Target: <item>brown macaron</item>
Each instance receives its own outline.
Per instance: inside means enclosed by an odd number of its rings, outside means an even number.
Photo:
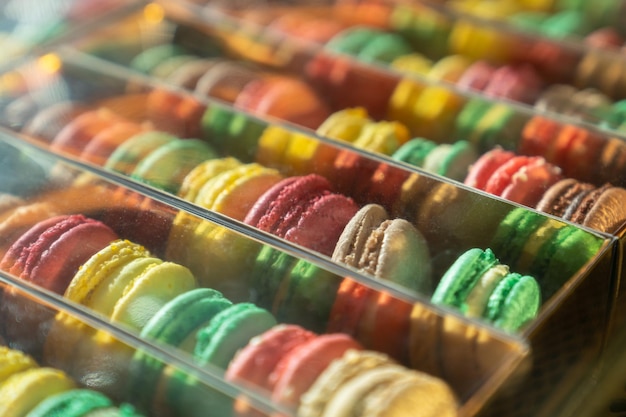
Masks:
[[[536,207],[540,211],[545,212],[602,232],[613,233],[626,223],[626,189],[608,184],[598,187],[572,179],[565,179],[558,182],[548,189]]]

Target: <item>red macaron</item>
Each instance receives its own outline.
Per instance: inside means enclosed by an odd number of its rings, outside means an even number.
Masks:
[[[358,206],[351,198],[333,192],[330,182],[325,178],[316,174],[311,174],[304,176],[299,176],[286,178],[267,190],[256,202],[245,217],[244,222],[262,230],[321,253],[330,256],[344,227],[358,210]]]

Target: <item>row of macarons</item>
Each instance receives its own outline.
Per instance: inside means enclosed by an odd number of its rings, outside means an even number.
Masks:
[[[530,33],[551,38],[582,42],[594,47],[610,47],[621,46],[624,42],[619,30],[620,16],[623,12],[619,2],[602,1],[592,7],[584,2],[560,1],[549,1],[530,4],[518,1],[507,1],[495,6],[488,2],[455,1],[447,2],[452,10],[491,20],[496,20],[501,23],[506,23],[517,29],[521,29]]]
[[[193,355],[198,364],[214,366],[226,370],[226,380],[248,382],[271,392],[274,400],[285,406],[299,406],[299,396],[310,388],[315,392],[305,395],[298,416],[335,415],[335,407],[361,406],[361,398],[346,398],[343,393],[335,400],[330,399],[326,380],[315,384],[331,361],[342,356],[348,349],[362,350],[361,344],[348,335],[357,333],[358,317],[351,330],[339,333],[332,328],[348,330],[347,323],[354,319],[353,311],[361,301],[344,288],[360,284],[349,279],[344,284],[342,300],[329,324],[329,332],[320,336],[295,324],[279,326],[271,311],[248,302],[232,302],[214,289],[198,287],[193,274],[184,266],[156,258],[141,245],[118,239],[104,243],[115,235],[105,224],[77,215],[55,217],[35,226],[18,239],[2,260],[2,266],[21,278],[61,293],[64,297],[139,333],[142,338],[176,347]],[[9,289],[3,293],[4,337],[10,344],[40,353],[44,362],[64,369],[79,381],[105,384],[97,388],[109,389],[115,397],[122,396],[141,406],[140,410],[159,415],[156,409],[163,400],[154,393],[164,366],[140,351],[131,352],[131,365],[125,365],[124,350],[116,350],[109,338],[95,338],[94,351],[85,347],[84,326],[61,313],[57,314],[50,326],[46,317],[18,294]],[[393,307],[402,306],[407,316],[377,324],[383,317],[358,325],[360,333],[371,332],[365,340],[379,340],[374,344],[385,345],[396,358],[391,359],[384,354],[365,353],[365,358],[382,358],[381,364],[395,364],[393,369],[400,370],[398,361],[408,362],[408,347],[399,346],[406,336],[403,325],[409,323],[412,307],[398,302]],[[403,368],[402,372],[394,372],[378,383],[389,383],[398,377],[416,376],[428,386],[422,392],[411,378],[398,387],[405,393],[395,398],[401,403],[409,400],[403,395],[437,395],[435,412],[456,413],[456,395],[440,380]],[[466,268],[478,270],[464,258],[481,258],[482,274],[490,275],[503,268],[489,251],[475,249],[458,262]],[[185,398],[186,385],[194,385],[194,380],[179,374],[167,383],[165,402]],[[168,406],[183,410],[181,415],[202,415],[208,403],[183,400]],[[519,320],[519,301],[507,300],[503,320],[509,322],[512,309]],[[518,290],[529,284],[522,279],[515,294],[525,293],[538,300],[538,288],[530,292]],[[215,407],[224,407],[225,416],[232,408],[232,403],[216,403],[214,394],[209,401]],[[69,282],[64,274],[50,275],[52,262],[63,274],[75,270]],[[77,256],[69,257],[67,251],[69,246],[87,248]],[[502,285],[489,304],[500,301],[507,283]],[[338,381],[337,389],[342,390],[350,374],[342,368],[343,381]],[[353,353],[348,362],[360,361],[361,353]],[[381,341],[379,331],[397,342]],[[290,357],[290,349],[302,348],[297,356]],[[448,289],[445,294],[459,293],[458,289]],[[377,311],[378,315],[387,317],[390,312]],[[358,384],[372,379],[369,373]],[[34,259],[43,248],[44,252],[38,260]],[[107,369],[93,369],[96,364]],[[519,276],[511,274],[516,282]],[[391,326],[394,321],[402,324]]]
[[[423,5],[368,4],[366,1],[362,8],[372,8],[370,18],[349,16],[332,9],[322,16],[294,10],[291,17],[269,12],[262,18],[263,13],[256,10],[240,16],[243,20],[251,19],[285,34],[317,42],[330,51],[350,54],[366,62],[388,64],[396,58],[417,54],[428,61],[459,55],[471,62],[484,60],[492,64],[505,65],[507,69],[499,70],[513,78],[516,74],[527,88],[534,87],[535,98],[540,89],[550,83],[573,83],[579,88],[596,87],[614,98],[624,98],[624,73],[620,59],[612,54],[597,54],[594,47],[583,53],[548,39],[544,43],[541,36],[536,39],[521,39],[514,33],[503,32],[502,27],[486,28],[470,20],[460,19],[455,23],[449,21],[451,17]],[[567,32],[580,21],[581,13],[569,10],[553,17],[560,25],[545,23],[554,33]],[[605,29],[589,36],[590,46],[600,46],[613,42]],[[511,69],[511,64],[525,64],[526,68],[518,74]],[[611,74],[605,69],[607,63],[612,67]],[[534,97],[530,92],[523,98],[528,99]],[[528,75],[534,68],[539,73]],[[606,52],[603,47],[599,52]]]
[[[76,382],[65,372],[59,369],[41,365],[32,357],[18,350],[2,345],[0,349],[0,415],[5,416],[44,417],[56,416],[77,417],[140,417],[133,406],[128,403],[123,403],[118,406],[108,397],[98,391],[78,386]]]
[[[334,190],[351,195],[360,205],[369,202],[380,203],[392,211],[410,172],[361,158],[353,152],[334,149],[304,134],[275,126],[258,123],[242,114],[214,105],[205,110],[197,103],[198,113],[185,122],[201,124],[208,141],[190,138],[182,139],[171,134],[154,130],[155,123],[171,131],[181,116],[174,112],[168,118],[161,109],[148,117],[152,123],[141,123],[127,119],[107,110],[82,107],[76,103],[62,103],[40,111],[23,130],[49,142],[52,149],[67,152],[111,170],[125,174],[210,209],[243,221],[254,202],[284,175],[302,175],[315,172],[329,179]],[[496,147],[480,155],[470,132],[464,135],[470,139],[443,144],[419,138],[410,139],[408,130],[401,122],[372,120],[363,108],[352,108],[332,113],[316,130],[320,136],[352,144],[356,148],[378,153],[513,201],[604,232],[616,233],[624,221],[623,207],[624,193],[619,176],[624,167],[626,146],[618,139],[607,140],[584,129],[537,116],[525,123],[519,155]],[[480,127],[482,118],[490,120],[498,108],[471,102],[457,119],[464,124],[471,119]],[[172,93],[156,90],[148,96],[148,107],[162,109],[176,102]],[[261,166],[230,160],[223,164],[220,154],[235,154],[255,161]],[[47,121],[52,117],[65,121],[55,133]],[[239,192],[227,197],[237,180],[248,184]],[[181,99],[174,108],[191,107]],[[332,242],[322,253],[329,255],[334,247]],[[66,112],[66,117],[59,117],[59,108]],[[237,204],[224,203],[229,200],[239,199]],[[219,182],[211,178],[223,173]]]
[[[262,74],[243,62],[223,59],[211,60],[191,57],[173,45],[161,45],[147,50],[137,56],[132,66],[155,76],[163,76],[167,71],[157,69],[162,66],[172,71],[171,76],[165,76],[166,81],[231,103],[235,106],[258,115],[275,117],[314,129],[322,136],[353,142],[358,147],[390,155],[410,136],[418,136],[440,143],[451,143],[456,138],[469,141],[481,154],[497,145],[524,154],[544,156],[550,163],[560,166],[566,176],[600,185],[609,181],[622,186],[621,173],[624,164],[617,155],[624,146],[623,141],[572,123],[561,122],[541,115],[526,114],[504,103],[496,103],[477,98],[466,99],[442,87],[425,85],[410,79],[391,84],[372,95],[371,90],[363,87],[364,94],[352,94],[356,83],[338,76],[342,72],[332,71],[334,82],[329,86],[327,97],[337,96],[339,101],[329,105],[312,86],[300,80],[282,76]],[[622,103],[609,104],[598,91],[584,90],[574,94],[571,87],[557,85],[545,91],[545,96],[537,102],[538,110],[555,110],[587,121],[601,113],[606,125],[618,129],[623,124]],[[433,77],[449,78],[469,61],[453,56],[432,68]],[[369,121],[385,119],[401,123],[388,125],[388,134],[375,142],[371,139],[374,128],[368,127],[360,139],[361,130]],[[584,157],[570,156],[583,146],[589,148]],[[580,144],[571,145],[573,136],[589,136]],[[549,142],[540,148],[531,145],[539,140]],[[212,87],[198,89],[203,79]],[[161,120],[168,120],[166,112],[162,111],[159,115]],[[461,180],[465,173],[463,167],[459,168]],[[541,133],[549,131],[549,137],[544,138]],[[342,127],[351,122],[350,130]],[[351,109],[350,105],[359,107],[359,111]],[[499,77],[485,77],[495,81]],[[514,91],[528,91],[514,87]],[[243,141],[241,147],[251,144]],[[332,108],[340,109],[331,113]]]

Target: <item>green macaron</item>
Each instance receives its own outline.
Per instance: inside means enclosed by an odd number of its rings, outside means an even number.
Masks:
[[[174,56],[185,54],[185,49],[177,45],[168,43],[166,44],[162,44],[150,47],[142,51],[133,58],[129,64],[130,68],[145,74],[150,74],[152,70],[164,61]]]
[[[270,309],[279,322],[294,323],[321,333],[325,329],[341,278],[336,275],[309,262],[297,258],[269,246],[264,246],[259,253],[256,260],[256,266],[252,284],[255,304]]]
[[[47,398],[39,404],[27,414],[27,417],[82,417],[95,410],[106,408],[113,407],[113,403],[108,397],[101,393],[93,390],[85,389],[72,389],[74,390],[65,391]]]
[[[141,337],[162,344],[172,346],[191,353],[195,344],[195,333],[201,326],[206,324],[219,312],[231,306],[232,302],[227,299],[218,291],[207,288],[198,288],[182,294],[174,298],[166,304],[149,320],[140,333]],[[142,351],[137,351],[134,355],[130,365],[131,372],[130,397],[137,403],[146,408],[151,407],[157,384],[166,365]]]
[[[422,167],[425,159],[428,154],[437,147],[436,143],[430,140],[422,138],[413,138],[402,145],[397,151],[392,154],[392,158],[418,167]]]
[[[107,160],[104,166],[107,169],[122,173],[127,175],[131,174],[139,162],[153,151],[163,145],[178,140],[175,136],[171,134],[163,132],[151,131],[135,135],[127,140],[117,147]]]
[[[141,159],[132,173],[131,177],[160,189],[173,193],[177,193],[186,175],[196,166],[204,161],[218,157],[217,153],[209,144],[202,140],[198,139],[180,139],[164,144],[148,154],[145,158]]]
[[[267,122],[246,114],[238,112],[234,109],[218,105],[212,105],[207,108],[204,114],[201,122],[204,138],[213,146],[222,153],[232,156],[243,161],[248,161],[253,160],[256,154],[257,144],[259,139],[268,125]]]
[[[216,314],[210,321],[208,325],[197,332],[197,340],[194,350],[195,359],[201,364],[210,364],[225,369],[233,358],[236,352],[247,344],[253,338],[277,324],[275,319],[270,312],[251,303],[237,303]]]
[[[387,32],[377,29],[361,26],[356,26],[344,30],[336,35],[326,44],[326,48],[334,52],[352,55],[365,62],[375,62],[388,64],[398,57],[409,54],[414,51],[409,43],[399,34],[392,32]]]
[[[515,332],[537,316],[541,302],[541,298],[539,285],[533,277],[509,271],[509,267],[500,263],[492,251],[488,249],[472,248],[461,254],[445,273],[432,297],[432,303],[450,306],[459,310],[466,316],[479,318],[485,320],[506,331]]]

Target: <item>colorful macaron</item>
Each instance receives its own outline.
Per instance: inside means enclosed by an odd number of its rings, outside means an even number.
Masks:
[[[427,242],[418,230],[409,222],[401,218],[390,219],[386,210],[380,205],[370,204],[361,208],[350,220],[343,230],[332,255],[333,260],[350,266],[378,278],[398,284],[408,289],[424,294],[430,294],[433,288],[431,272],[430,255]]]
[[[507,331],[517,331],[536,317],[541,303],[541,297],[539,285],[534,277],[509,271],[508,265],[501,264],[490,249],[483,250],[478,248],[473,248],[460,255],[442,277],[432,297],[432,303],[454,307],[467,316],[483,319]]]
[[[332,192],[332,188],[329,182],[325,178],[315,174],[286,178],[270,188],[258,199],[245,217],[244,222],[262,230],[321,253],[330,256],[343,229],[358,209],[353,200],[343,195]]]

